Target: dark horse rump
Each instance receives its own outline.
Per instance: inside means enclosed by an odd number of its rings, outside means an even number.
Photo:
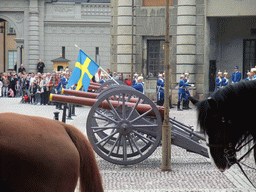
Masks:
[[[80,176],[80,191],[94,192],[103,191],[101,179],[92,147],[84,135],[79,130],[72,126],[61,122],[44,118],[38,117],[21,115],[13,113],[0,113],[0,120],[0,184],[1,188],[7,191],[24,192],[33,192],[37,191],[44,192],[69,192],[74,191],[77,184],[78,177]]]
[[[199,102],[192,98],[190,98],[193,103],[197,105],[198,113],[198,120],[202,131],[208,135],[208,145],[210,148],[210,153],[216,166],[222,171],[223,171],[231,166],[235,163],[239,163],[239,159],[237,156],[240,146],[252,137],[256,140],[256,130],[253,124],[255,116],[254,112],[256,91],[256,81],[243,81],[228,86],[215,92],[207,99]],[[255,155],[255,149],[254,151],[254,157]]]

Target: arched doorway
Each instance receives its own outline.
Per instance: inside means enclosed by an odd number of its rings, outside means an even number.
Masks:
[[[4,17],[0,15],[0,73],[3,72],[10,72],[16,70],[17,71],[19,67],[22,62],[22,49],[24,48],[23,43],[25,42],[18,43],[17,40],[17,28],[12,20],[7,17]],[[16,66],[15,68],[15,64],[17,64]]]

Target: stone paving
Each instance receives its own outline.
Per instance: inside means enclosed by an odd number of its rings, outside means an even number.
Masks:
[[[161,166],[161,147],[158,147],[156,151],[146,160],[138,164],[131,166],[121,166],[109,163],[97,156],[96,155],[103,181],[104,188],[106,192],[150,192],[195,191],[205,192],[220,191],[256,191],[239,170],[238,167],[234,166],[230,169],[223,173],[222,173],[212,166],[209,159],[199,155],[187,152],[183,149],[172,145],[172,154],[171,158],[172,164],[172,172],[162,172],[160,168]],[[0,112],[13,112],[22,114],[33,115],[50,118],[53,119],[53,112],[57,111],[54,106],[47,106],[24,104],[19,104],[20,98],[0,98]],[[170,110],[170,116],[182,122],[187,125],[193,126],[196,131],[197,127],[196,113],[195,109],[183,111],[178,111],[174,108]],[[90,108],[91,107],[76,107],[76,116],[71,120],[67,120],[67,123],[74,125],[86,134],[86,121]],[[249,171],[251,175],[256,175],[255,171]],[[59,111],[61,120],[62,115],[62,111]]]

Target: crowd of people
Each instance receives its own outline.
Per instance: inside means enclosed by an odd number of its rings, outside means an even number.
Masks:
[[[46,67],[40,58],[37,68],[37,73],[27,73],[22,63],[18,70],[4,73],[0,74],[0,97],[20,97],[22,103],[39,104],[43,105],[47,105],[51,104],[49,101],[49,95],[52,93],[56,94],[56,93],[60,94],[62,89],[65,88],[72,73],[67,70],[49,73],[44,73],[42,68]],[[139,91],[144,92],[144,88],[143,77],[136,74],[134,75],[133,84],[129,74],[124,79],[122,72],[119,76],[116,72],[111,73],[109,69],[107,69],[106,73],[101,71],[100,67],[93,77],[92,82],[103,83],[111,77],[116,80],[122,81],[128,85],[133,87]]]
[[[41,59],[40,59],[37,66],[37,73],[27,73],[22,63],[18,70],[12,72],[4,73],[0,74],[0,97],[22,97],[21,102],[35,104],[47,105],[50,104],[49,99],[49,95],[52,93],[60,93],[63,88],[65,88],[72,73],[67,70],[59,72],[45,73],[44,74],[43,70],[45,66]],[[94,82],[103,83],[110,78],[123,82],[144,94],[144,87],[143,76],[135,73],[132,79],[130,75],[128,75],[124,78],[122,72],[118,76],[117,72],[111,73],[109,69],[103,72],[102,72],[100,67],[91,80]],[[177,110],[181,110],[180,106],[182,101],[182,109],[190,109],[189,104],[189,100],[190,94],[187,88],[195,85],[189,83],[189,73],[185,73],[180,76],[178,96]],[[157,85],[156,86],[157,104],[161,106],[164,104],[164,88],[165,82],[164,73],[158,75]],[[219,70],[215,83],[215,91],[221,89],[229,84],[228,74],[226,71],[222,74]],[[241,81],[241,72],[239,72],[238,66],[236,66],[232,75],[231,79],[231,83],[235,83]],[[256,80],[256,68],[252,68],[250,72],[246,73],[248,77],[244,80]]]
[[[37,104],[39,103],[45,105],[49,104],[49,97],[50,93],[56,93],[60,92],[62,87],[63,87],[67,84],[67,80],[69,77],[69,72],[64,72],[44,73],[28,73],[27,74],[25,70],[21,73],[20,71],[18,74],[14,71],[13,72],[3,73],[0,77],[0,96],[5,97],[21,97],[22,99],[21,101],[25,103]]]

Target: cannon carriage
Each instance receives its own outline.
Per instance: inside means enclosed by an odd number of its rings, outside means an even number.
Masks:
[[[145,95],[126,85],[116,85],[113,83],[108,82],[100,86],[96,84],[90,84],[89,88],[100,89],[99,93],[84,92],[69,90],[63,90],[61,95],[52,94],[49,99],[59,102],[83,105],[92,106],[87,118],[87,122],[86,126],[87,134],[93,148],[98,155],[109,162],[121,165],[130,165],[138,163],[149,157],[161,143],[162,129],[162,122],[164,114],[164,108],[156,105],[152,100]],[[170,117],[170,119],[172,130],[172,144],[176,145],[185,149],[190,152],[193,152],[208,157],[208,151],[202,143],[205,141],[205,138],[194,132],[192,128],[181,123]]]

